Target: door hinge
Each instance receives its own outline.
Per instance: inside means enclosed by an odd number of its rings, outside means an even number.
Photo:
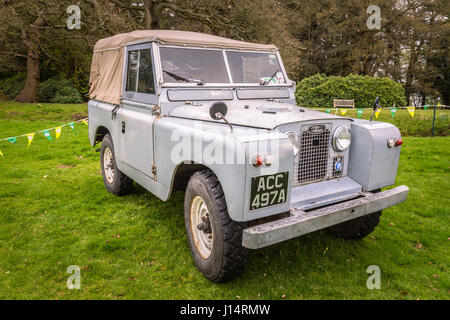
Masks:
[[[152,165],[152,174],[156,175],[157,169],[155,165]]]
[[[153,106],[151,111],[152,113],[152,115],[160,115],[160,108],[156,105],[154,106]]]
[[[117,114],[118,108],[119,110],[120,105],[114,105],[114,107],[111,113],[111,120],[114,120]]]

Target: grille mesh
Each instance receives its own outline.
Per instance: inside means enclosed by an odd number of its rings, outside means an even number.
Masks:
[[[300,151],[298,157],[297,176],[298,184],[302,184],[325,179],[327,176],[329,166],[328,165],[330,142],[330,127],[323,124],[324,130],[318,133],[310,130],[311,125],[301,127],[300,138]]]

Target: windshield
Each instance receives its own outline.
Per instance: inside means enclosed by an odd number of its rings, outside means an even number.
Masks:
[[[163,75],[163,80],[168,83],[181,82],[212,83],[229,83],[229,80],[224,60],[222,51],[216,50],[193,49],[164,47],[160,47],[160,52]]]
[[[239,52],[235,51],[226,51],[227,58],[231,73],[233,83],[257,83],[266,85],[269,84],[275,84],[286,83],[283,73],[276,54],[272,53]]]
[[[160,51],[163,80],[166,83],[196,83],[200,85],[215,83],[225,84],[230,83],[230,77],[233,83],[238,83],[268,85],[286,84],[287,83],[277,56],[275,53],[251,52],[225,50],[225,56],[227,60],[230,73],[229,77],[222,50],[196,49],[172,47],[160,47]]]

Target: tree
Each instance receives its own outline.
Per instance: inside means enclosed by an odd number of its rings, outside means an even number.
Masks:
[[[114,0],[108,0],[113,4],[128,11],[136,20],[141,22],[144,29],[171,29],[203,32],[239,40],[266,43],[273,43],[279,47],[284,58],[284,62],[290,75],[295,77],[298,72],[299,61],[298,52],[303,49],[288,28],[289,22],[288,10],[276,0],[150,0],[128,0],[124,1]]]
[[[0,4],[0,14],[5,22],[0,25],[0,44],[2,48],[0,71],[6,72],[20,70],[23,63],[17,59],[26,59],[25,69],[26,73],[25,86],[15,100],[22,102],[32,102],[36,101],[42,65],[51,65],[59,71],[65,69],[73,59],[78,60],[88,57],[83,63],[89,62],[93,44],[98,38],[122,31],[128,31],[136,26],[126,12],[122,12],[105,0],[91,0],[77,1],[82,11],[81,30],[68,30],[66,22],[69,15],[66,11],[68,6],[73,4],[73,1],[65,0],[28,1],[24,0],[3,0]],[[90,69],[88,64],[86,70]]]

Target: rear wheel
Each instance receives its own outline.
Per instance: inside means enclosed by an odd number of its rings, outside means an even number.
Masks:
[[[246,225],[232,220],[228,214],[226,202],[222,188],[216,176],[211,171],[205,170],[194,173],[190,179],[185,194],[185,223],[188,240],[194,262],[196,266],[204,275],[208,279],[213,282],[224,282],[232,279],[238,276],[244,271],[248,253],[247,249],[242,246],[242,233]]]
[[[103,179],[106,188],[109,192],[119,196],[127,194],[131,192],[133,185],[133,180],[127,176],[118,169],[116,164],[114,152],[114,148],[111,136],[107,133],[102,140],[101,151],[101,167]]]

